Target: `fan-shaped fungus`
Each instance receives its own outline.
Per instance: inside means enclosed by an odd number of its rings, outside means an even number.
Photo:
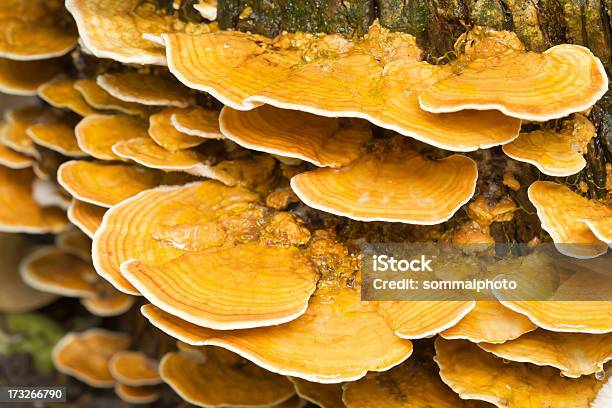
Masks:
[[[76,81],[68,79],[57,79],[44,84],[39,87],[37,92],[39,97],[52,106],[58,108],[63,108],[71,110],[81,116],[86,116],[96,113],[95,109],[88,105],[82,95],[74,87]]]
[[[182,133],[207,139],[223,139],[224,137],[219,128],[219,112],[198,107],[194,107],[189,109],[177,110],[173,112],[170,119],[172,124],[176,130]]]
[[[177,151],[197,146],[205,142],[204,138],[188,135],[179,131],[172,125],[171,120],[172,115],[181,110],[174,108],[167,108],[161,112],[151,115],[149,119],[150,123],[149,130],[149,135],[158,145],[169,151]]]
[[[134,387],[150,386],[160,384],[162,381],[158,371],[158,361],[148,357],[144,353],[137,351],[122,351],[115,353],[109,362],[109,370],[115,380],[122,384]]]
[[[63,70],[64,66],[63,62],[59,60],[21,61],[16,61],[4,58],[0,58],[0,92],[16,95],[36,95],[39,86],[53,79]]]
[[[74,199],[68,209],[67,215],[69,220],[82,231],[91,238],[92,238],[102,222],[103,217],[107,209],[103,207],[98,206]]]

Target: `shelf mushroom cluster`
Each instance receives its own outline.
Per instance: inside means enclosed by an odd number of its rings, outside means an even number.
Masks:
[[[596,273],[571,274],[548,300],[510,299],[464,300],[451,295],[410,301],[369,302],[360,300],[360,251],[352,244],[333,227],[348,220],[430,226],[450,222],[466,204],[469,221],[460,240],[489,243],[490,225],[510,220],[519,207],[509,196],[494,204],[476,195],[479,176],[475,151],[497,148],[511,159],[532,164],[546,176],[567,177],[583,170],[587,144],[598,135],[586,112],[607,92],[608,80],[601,63],[587,48],[563,43],[542,53],[527,51],[514,33],[476,28],[457,39],[456,59],[445,65],[427,63],[411,34],[391,32],[375,21],[362,39],[332,34],[284,33],[273,39],[247,33],[219,30],[216,23],[183,22],[176,13],[157,10],[154,3],[137,0],[65,0],[10,0],[0,6],[0,91],[38,97],[40,101],[6,111],[0,132],[0,242],[12,249],[0,267],[4,280],[0,311],[31,310],[51,303],[57,296],[76,297],[94,316],[120,316],[142,299],[140,313],[154,326],[180,341],[175,351],[144,355],[129,334],[97,329],[68,333],[53,349],[55,368],[94,387],[113,388],[120,400],[142,405],[160,399],[162,381],[188,402],[200,406],[301,407],[307,400],[324,408],[432,406],[441,407],[522,407],[526,405],[603,408],[610,402],[610,380],[602,380],[612,356],[610,282]],[[602,261],[612,240],[612,207],[604,201],[590,200],[557,181],[535,181],[526,189],[543,227],[563,256]],[[535,279],[546,279],[555,258],[532,253],[502,265]],[[563,301],[588,286],[603,299],[576,303]],[[37,248],[19,234],[55,234],[52,244]],[[193,6],[207,21],[216,18],[216,2],[200,1]]]

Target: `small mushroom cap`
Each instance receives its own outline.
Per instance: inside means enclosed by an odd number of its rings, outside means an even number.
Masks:
[[[35,124],[29,127],[26,132],[31,139],[36,144],[57,152],[65,156],[72,157],[85,157],[88,155],[79,148],[75,135],[73,127],[63,121],[54,121],[56,122],[41,123]]]
[[[599,256],[607,252],[609,240],[603,241],[599,239],[594,230],[603,238],[610,237],[610,228],[605,229],[606,222],[612,215],[612,208],[604,204],[592,201],[573,192],[566,186],[552,182],[544,181],[536,181],[529,187],[528,192],[529,199],[536,208],[538,216],[542,224],[542,228],[550,234],[558,250],[565,255],[580,258],[589,258]],[[596,226],[593,231],[591,225]],[[588,223],[581,220],[590,220]]]
[[[98,273],[123,292],[136,295],[140,294],[120,272],[120,264],[131,259],[137,259],[142,262],[160,264],[178,257],[186,252],[220,245],[226,242],[226,231],[231,233],[235,227],[230,223],[224,232],[222,220],[243,212],[259,199],[256,195],[244,189],[226,187],[219,183],[209,181],[200,183],[194,183],[179,187],[160,187],[142,193],[112,208],[105,217],[102,225],[94,237],[93,250],[94,264]],[[240,222],[236,225],[250,226],[248,222]]]
[[[88,116],[97,112],[89,105],[87,103],[81,94],[74,87],[76,81],[69,79],[62,79],[60,80],[54,80],[42,85],[38,89],[38,96],[48,103],[52,106],[58,108],[63,108],[71,110],[81,116]]]
[[[198,3],[193,6],[202,16],[204,18],[208,20],[213,21],[217,19],[217,0],[199,0]]]
[[[109,362],[109,370],[116,381],[122,384],[134,387],[148,386],[160,384],[162,381],[158,371],[158,361],[148,357],[144,353],[137,351],[120,351],[113,356]]]
[[[18,234],[0,232],[0,279],[3,283],[0,286],[0,312],[5,313],[15,313],[26,312],[34,310],[44,306],[52,302],[56,299],[55,295],[33,289],[22,280],[19,271],[19,265],[22,259],[31,250],[25,237]]]
[[[25,258],[20,265],[20,273],[25,283],[38,290],[68,297],[90,297],[96,294],[94,284],[98,277],[92,265],[79,257],[55,247],[44,247],[32,253]]]
[[[522,46],[518,48],[514,41],[510,45],[501,43],[497,33],[485,33],[485,38],[481,39],[486,55],[479,55],[479,50],[467,58],[460,58],[454,65],[453,75],[443,79],[421,93],[419,97],[421,107],[427,111],[436,113],[461,111],[465,109],[498,110],[509,116],[534,121],[544,121],[563,117],[575,112],[580,112],[590,108],[608,89],[608,79],[601,61],[586,48],[578,45],[568,44],[557,45],[542,53],[526,52]],[[507,36],[516,36],[507,32],[501,32]]]
[[[45,121],[52,118],[50,111],[43,107],[31,105],[14,109],[10,109],[5,112],[5,118],[6,122],[1,129],[1,138],[2,144],[18,152],[31,157],[38,157],[39,155],[35,147],[33,142],[26,132],[29,127],[41,121]]]
[[[523,363],[507,363],[491,354],[484,351],[474,344],[464,340],[445,340],[437,337],[435,344],[436,352],[435,360],[440,368],[440,378],[464,399],[476,399],[490,402],[501,408],[513,408],[549,406],[563,408],[587,407],[597,395],[604,382],[596,380],[594,376],[571,379],[560,376],[558,370],[550,367],[540,367]]]
[[[381,373],[370,373],[365,377],[355,382],[345,383],[343,397],[344,405],[348,408],[423,408],[427,407],[444,408],[483,408],[490,407],[488,403],[463,400],[441,381],[434,363],[430,360],[412,358],[399,366]]]
[[[340,169],[323,168],[299,174],[291,179],[291,187],[298,197],[308,206],[327,212],[363,221],[378,221],[399,222],[424,225],[438,224],[450,219],[455,212],[473,196],[475,190],[477,175],[476,163],[468,157],[455,155],[436,161],[425,159],[413,150],[379,154],[370,154],[363,156],[349,165]]]
[[[348,289],[338,289],[329,293],[318,293],[312,297],[308,309],[302,316],[286,324],[242,330],[218,331],[194,325],[152,306],[143,307],[142,312],[154,325],[185,342],[198,345],[216,345],[233,351],[271,371],[312,381],[324,383],[336,383],[359,379],[369,371],[384,371],[406,360],[412,354],[412,343],[408,340],[401,339],[394,334],[383,317],[377,313],[373,305],[366,302],[361,302],[358,293]]]
[[[371,26],[367,37],[361,40],[349,40],[337,34],[324,36],[309,36],[301,34],[284,34],[274,40],[238,32],[221,31],[195,36],[184,34],[164,34],[169,67],[181,82],[192,88],[208,92],[230,107],[240,110],[249,110],[264,103],[287,109],[293,109],[325,116],[357,117],[441,148],[456,151],[469,151],[498,145],[512,141],[519,133],[520,121],[495,112],[463,112],[452,115],[435,115],[424,111],[419,107],[418,93],[440,78],[451,75],[447,68],[419,62],[422,52],[416,45],[415,38],[405,33],[392,33],[375,23]]]
[[[42,207],[37,204],[32,195],[32,187],[35,176],[31,169],[14,170],[0,165],[0,231],[9,232],[18,232],[34,234],[56,233],[66,229],[68,222],[63,211],[55,207]]]
[[[86,102],[95,109],[104,110],[113,110],[132,115],[139,115],[143,116],[147,114],[147,108],[140,104],[126,102],[112,96],[96,83],[96,79],[82,79],[74,82],[74,87],[83,97]]]
[[[29,1],[15,0],[4,0],[0,6],[0,19],[2,23],[0,30],[0,56],[16,60],[36,60],[62,56],[67,53],[76,45],[77,35],[74,25],[64,7],[62,0],[33,0]]]
[[[160,365],[160,374],[164,381],[187,402],[204,407],[216,407],[220,406],[229,407],[235,406],[245,407],[272,406],[287,400],[295,394],[294,388],[287,378],[267,371],[251,363],[238,358],[228,358],[225,354],[233,354],[224,350],[218,351],[209,346],[206,350],[206,360],[192,358],[188,353],[169,353],[164,356]]]
[[[55,245],[60,249],[79,257],[85,261],[91,261],[91,246],[92,242],[90,237],[78,229],[74,228],[62,232],[55,237]]]
[[[431,300],[433,295],[427,295],[431,297],[422,300],[408,301],[388,301],[380,302],[378,307],[380,312],[385,318],[390,326],[398,337],[409,339],[416,339],[430,337],[456,324],[472,311],[475,305],[475,301],[462,300],[455,298],[451,295],[447,299]]]
[[[181,108],[186,108],[194,103],[194,99],[189,90],[173,78],[166,76],[152,74],[132,73],[115,73],[111,74],[104,74],[97,77],[97,84],[114,97],[126,102],[137,103],[150,106],[169,106]]]
[[[152,404],[160,398],[160,392],[157,387],[147,386],[143,387],[138,385],[138,387],[125,385],[126,384],[117,383],[114,387],[115,393],[121,400],[130,404]]]
[[[596,130],[592,123],[585,117],[577,114],[574,119],[565,123],[560,133],[553,130],[538,130],[519,134],[518,138],[502,147],[504,153],[513,159],[533,164],[543,173],[553,176],[566,177],[580,172],[586,166],[586,161],[583,156],[586,151],[587,144],[596,134]]]
[[[211,110],[204,109],[200,107],[195,107],[188,109],[176,110],[171,116],[171,122],[175,129],[182,133],[207,139],[223,139],[224,137],[219,128],[219,112]]]
[[[76,226],[88,236],[93,239],[94,234],[101,224],[103,217],[107,210],[107,208],[98,206],[74,199],[73,200],[68,210],[67,216],[70,222]]]
[[[535,330],[538,327],[530,321],[526,316],[515,312],[503,306],[497,301],[477,301],[475,308],[454,326],[442,332],[441,336],[447,339],[466,339],[478,343],[482,342],[491,343],[501,343],[515,339],[525,333]]]
[[[54,365],[58,371],[76,378],[93,387],[100,388],[112,388],[115,382],[108,368],[108,363],[114,354],[127,348],[132,340],[128,335],[96,328],[80,332],[72,332],[65,335],[55,346],[52,353],[52,357]]]
[[[221,130],[225,137],[246,148],[310,162],[319,167],[341,167],[360,157],[364,143],[371,138],[371,131],[367,124],[360,121],[343,122],[337,118],[330,118],[292,110],[285,110],[266,105],[247,111],[240,111],[227,107],[222,110],[219,120]]]
[[[153,141],[150,137],[146,136],[118,142],[112,146],[112,150],[116,156],[127,160],[131,160],[145,167],[167,171],[183,171],[191,174],[203,176],[214,176],[212,166],[202,163],[197,152],[189,149],[176,151],[172,152],[165,149]]]
[[[0,91],[7,94],[18,95],[36,95],[39,86],[51,80],[63,71],[64,65],[62,60],[55,59],[51,60],[29,61],[17,61],[4,58],[0,58]]]
[[[289,380],[293,383],[296,392],[298,396],[322,408],[344,408],[345,406],[342,401],[343,388],[341,384],[324,384],[308,381],[293,377],[289,377]]]
[[[28,156],[18,152],[0,143],[0,166],[8,167],[8,168],[17,170],[32,167],[33,162],[32,158]],[[1,128],[5,125],[0,123],[0,136],[2,132]]]
[[[127,164],[114,164],[80,161],[70,161],[61,165],[58,171],[58,181],[62,187],[78,200],[103,207],[111,207],[140,192],[157,186],[160,181],[160,174],[151,170]]]
[[[479,343],[479,347],[501,358],[512,361],[531,363],[542,366],[551,366],[560,369],[563,376],[577,378],[584,375],[588,375],[604,371],[603,364],[612,359],[612,333],[599,335],[576,333],[562,333],[547,331],[540,329],[524,335],[517,339],[500,344]]]
[[[139,0],[100,0],[93,2],[86,0],[66,0],[66,7],[76,21],[79,30],[80,38],[88,49],[98,58],[109,58],[124,63],[148,64],[165,65],[164,49],[153,43],[144,39],[142,34],[147,33],[155,35],[166,32],[174,32],[173,27],[181,24],[176,18],[157,11],[152,5],[140,3]]]
[[[148,124],[144,119],[119,113],[118,115],[90,115],[81,120],[78,124],[75,129],[76,138],[79,146],[83,151],[95,158],[101,160],[122,160],[112,150],[113,145],[119,142],[142,137],[148,138]]]
[[[169,151],[177,151],[197,146],[205,142],[206,139],[199,137],[185,134],[179,131],[172,125],[171,118],[173,114],[181,111],[177,108],[168,108],[160,112],[152,115],[149,118],[150,123],[149,128],[149,135],[158,145]]]
[[[81,299],[81,303],[92,315],[103,317],[108,317],[121,315],[129,310],[135,302],[135,298],[125,294],[116,290],[109,284],[110,288],[106,288],[102,291],[103,293],[98,292],[95,296]],[[101,282],[97,282],[96,289],[99,290]]]
[[[163,264],[149,264],[134,260],[121,264],[121,273],[143,295],[155,305],[191,323],[220,330],[247,328],[274,325],[293,320],[305,312],[310,296],[315,291],[318,275],[308,259],[296,247],[284,248],[269,247],[256,243],[226,247],[220,247],[189,253]]]

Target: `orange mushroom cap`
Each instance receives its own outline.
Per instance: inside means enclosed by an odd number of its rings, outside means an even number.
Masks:
[[[161,394],[158,388],[150,386],[146,387],[137,387],[125,385],[126,384],[117,383],[114,387],[116,395],[122,400],[130,404],[149,404],[153,403],[159,399]]]
[[[284,377],[267,371],[250,363],[231,353],[211,347],[206,347],[206,359],[193,358],[188,353],[170,353],[165,355],[160,364],[160,374],[164,381],[185,400],[193,404],[204,407],[234,406],[247,407],[273,406],[289,399],[295,394],[292,384]]]
[[[219,128],[219,112],[211,110],[204,109],[200,107],[194,107],[189,109],[175,110],[170,119],[172,124],[176,130],[182,133],[207,139],[223,139],[224,137]]]
[[[304,160],[321,167],[341,167],[360,157],[364,143],[371,138],[371,131],[365,123],[356,120],[352,121],[343,121],[337,118],[330,118],[297,111],[279,109],[265,105],[248,111],[240,111],[227,107],[223,109],[219,118],[221,130],[224,136],[246,148],[292,158]]]
[[[503,151],[510,157],[516,160],[530,163],[534,165],[542,172],[549,175],[563,177],[575,174],[582,170],[587,165],[583,155],[586,151],[587,145],[592,138],[596,136],[596,130],[593,124],[582,115],[576,114],[573,119],[565,122],[563,129],[559,132],[552,130],[538,130],[520,134],[518,138],[502,147]]]
[[[322,408],[344,408],[342,397],[343,389],[341,384],[323,384],[304,380],[297,378],[289,377],[289,380],[293,383],[296,392],[298,396]]]
[[[121,160],[122,158],[116,155],[112,149],[113,145],[122,141],[127,141],[136,138],[148,137],[148,126],[146,121],[141,118],[122,114],[117,115],[90,115],[81,120],[78,124],[75,129],[76,138],[79,146],[83,151],[95,158],[101,160]]]
[[[153,171],[127,164],[114,164],[80,161],[70,161],[61,165],[58,171],[58,181],[62,187],[78,200],[103,207],[111,207],[140,192],[157,186],[161,180],[161,175]]]
[[[150,106],[169,106],[181,108],[186,108],[194,103],[194,99],[189,90],[173,78],[166,76],[152,74],[132,73],[120,73],[104,74],[97,77],[97,84],[114,97],[126,102],[137,103]]]
[[[199,0],[193,7],[207,20],[213,21],[217,19],[217,14],[218,0]]]
[[[61,56],[66,54],[76,45],[77,37],[74,25],[64,7],[62,0],[34,0],[30,1],[14,0],[4,0],[0,5],[0,19],[2,23],[0,27],[0,57],[9,58],[15,60],[38,60]]]
[[[63,61],[55,59],[51,60],[29,61],[18,61],[2,58],[0,58],[0,92],[15,95],[36,95],[39,86],[51,80],[59,74],[63,69]]]
[[[298,197],[308,206],[327,212],[363,221],[377,221],[400,222],[424,225],[438,224],[450,219],[455,212],[473,196],[475,190],[477,175],[476,163],[472,159],[459,155],[454,155],[438,161],[429,160],[410,150],[377,154],[368,154],[356,160],[349,165],[340,169],[323,168],[299,174],[291,179],[291,187]]]
[[[453,65],[453,75],[442,79],[421,93],[419,99],[422,108],[433,113],[454,112],[466,109],[474,109],[485,110],[496,109],[510,116],[527,120],[544,121],[563,117],[571,113],[584,111],[592,106],[604,95],[608,88],[608,80],[602,62],[586,48],[578,45],[568,44],[557,45],[541,53],[527,52],[514,33],[506,32],[486,32],[466,40],[473,43],[471,50],[464,58],[460,58]]]
[[[32,186],[35,176],[31,169],[14,170],[0,165],[0,231],[9,232],[20,232],[33,234],[56,233],[65,229],[68,223],[64,214],[59,208],[53,207],[42,208],[34,201],[32,193]]]
[[[89,105],[87,103],[81,94],[74,87],[76,81],[69,79],[60,79],[58,80],[53,80],[44,84],[39,87],[37,92],[39,97],[52,106],[58,108],[66,108],[82,116],[88,116],[97,112]]]
[[[29,254],[20,265],[20,273],[23,280],[32,287],[41,291],[69,297],[90,297],[96,294],[94,283],[98,277],[92,265],[79,257],[53,246],[42,248]]]
[[[537,328],[526,316],[515,312],[503,306],[496,300],[490,301],[485,300],[481,301],[477,301],[475,308],[454,326],[440,333],[443,338],[450,339],[466,339],[478,343],[482,342],[491,343],[501,343],[515,339],[520,336]]]
[[[73,200],[68,210],[67,216],[70,222],[76,226],[88,236],[93,239],[95,232],[102,223],[102,219],[107,209],[103,207],[98,206],[74,199]]]
[[[349,40],[337,34],[331,35],[285,34],[274,40],[259,36],[236,32],[220,31],[197,36],[179,33],[162,35],[166,46],[169,68],[181,82],[192,88],[208,92],[233,109],[248,110],[264,103],[287,109],[299,110],[325,116],[360,117],[378,125],[444,149],[459,151],[468,151],[507,143],[518,135],[520,121],[495,112],[463,112],[451,115],[435,115],[424,111],[419,107],[418,93],[439,79],[452,74],[447,68],[419,62],[422,52],[416,45],[415,38],[407,34],[390,32],[375,22],[370,28],[368,36],[360,40]]]
[[[464,399],[475,399],[490,402],[501,408],[520,408],[528,406],[552,406],[562,408],[587,407],[596,397],[604,383],[592,377],[583,377],[579,379],[571,379],[560,376],[558,370],[550,367],[541,367],[520,363],[505,362],[491,354],[484,351],[474,344],[463,340],[445,340],[437,337],[435,344],[436,352],[435,360],[440,368],[440,378]]]
[[[4,145],[0,144],[0,166],[2,166],[17,170],[31,167],[33,163],[33,159],[30,157],[16,151]],[[0,123],[0,142],[1,140],[2,129],[5,125]]]
[[[120,351],[114,355],[109,362],[109,370],[115,380],[122,384],[134,387],[148,386],[160,384],[162,380],[158,371],[158,361],[149,357],[145,354],[139,351]]]
[[[114,354],[127,348],[132,340],[128,335],[96,328],[80,332],[71,332],[64,336],[55,346],[52,352],[53,363],[58,371],[74,377],[95,388],[112,388],[115,382],[108,368],[108,363]]]
[[[407,359],[412,352],[412,343],[396,336],[385,320],[370,303],[360,301],[358,293],[350,289],[335,289],[328,292],[319,292],[311,298],[307,311],[297,319],[282,325],[230,331],[218,331],[194,325],[150,305],[143,307],[142,312],[155,326],[186,343],[197,345],[216,345],[233,351],[271,371],[321,383],[335,383],[359,379],[369,371],[385,371]]]
[[[103,317],[108,317],[121,315],[128,311],[135,302],[135,298],[118,291],[111,286],[110,284],[101,291],[100,286],[101,282],[97,282],[96,288],[98,291],[95,296],[81,299],[80,302],[92,315]]]
[[[173,114],[181,111],[177,108],[167,108],[161,112],[151,115],[149,119],[150,123],[149,132],[150,137],[160,146],[169,151],[176,151],[198,146],[207,140],[200,137],[187,135],[179,131],[172,125],[171,118]]]
[[[27,129],[26,133],[32,140],[36,144],[57,152],[65,156],[72,157],[85,157],[88,155],[79,148],[75,135],[73,127],[64,121],[59,120],[51,122],[34,124]]]
[[[558,250],[565,255],[580,258],[596,257],[606,253],[608,248],[608,244],[612,243],[612,229],[609,224],[612,216],[612,208],[604,204],[589,200],[572,191],[566,186],[552,182],[542,181],[536,181],[529,187],[528,192],[529,199],[536,208],[538,216],[542,224],[542,228],[550,234]],[[599,237],[605,239],[603,242]]]
[[[603,372],[605,362],[612,360],[612,333],[598,335],[578,333],[561,333],[546,331],[540,329],[524,335],[516,339],[500,344],[479,343],[479,347],[501,358],[512,361],[524,362],[555,367],[561,370],[562,375],[573,378]]]
[[[132,115],[146,115],[148,111],[146,107],[141,104],[126,102],[112,96],[96,83],[96,80],[92,79],[81,79],[74,82],[74,87],[83,97],[86,102],[95,109],[106,110],[113,110]]]
[[[18,234],[0,232],[0,279],[2,283],[0,286],[0,312],[5,313],[10,313],[14,312],[18,313],[31,311],[47,305],[55,300],[58,297],[49,293],[37,291],[25,283],[21,278],[19,271],[19,265],[21,261],[32,249],[25,237]]]
[[[44,107],[30,105],[19,108],[13,109],[9,109],[4,113],[6,123],[1,127],[1,138],[2,144],[18,152],[28,156],[37,158],[39,154],[36,149],[33,142],[26,132],[29,127],[42,121],[47,121],[52,119],[50,111]]]

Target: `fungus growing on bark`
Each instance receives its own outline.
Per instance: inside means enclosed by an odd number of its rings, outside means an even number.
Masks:
[[[58,371],[76,378],[96,388],[112,388],[115,382],[108,368],[108,362],[116,352],[126,349],[131,341],[129,335],[96,328],[80,332],[72,332],[65,335],[53,348],[52,357],[54,365]]]
[[[319,167],[341,167],[350,163],[361,155],[364,143],[371,138],[371,131],[367,123],[357,120],[346,120],[324,117],[298,111],[285,110],[266,105],[247,111],[240,111],[227,107],[223,109],[219,118],[220,127],[224,136],[246,148],[286,157],[299,159],[310,162]]]
[[[170,106],[180,108],[186,108],[194,103],[194,99],[189,90],[173,78],[169,76],[163,75],[132,73],[115,73],[113,74],[105,74],[98,76],[96,80],[97,84],[112,96],[126,102],[135,103],[150,106],[161,106],[165,107]]]
[[[17,170],[32,167],[33,163],[33,159],[28,156],[18,152],[2,144],[0,144],[0,165],[8,168]],[[0,142],[2,138],[2,129],[4,126],[4,124],[0,124]]]
[[[122,160],[122,158],[116,155],[112,149],[115,144],[124,141],[130,140],[136,138],[148,137],[148,125],[145,119],[124,114],[117,115],[90,115],[82,119],[78,124],[75,129],[76,138],[79,146],[83,151],[95,158],[101,160]]]
[[[599,256],[606,253],[609,245],[612,241],[612,229],[610,225],[610,220],[612,216],[612,208],[606,204],[589,200],[570,190],[567,186],[548,181],[536,181],[530,186],[528,191],[529,199],[536,208],[538,216],[542,224],[542,228],[550,234],[558,250],[565,255],[580,258],[589,258]]]
[[[15,95],[36,95],[38,87],[54,78],[63,71],[64,65],[62,60],[17,61],[4,58],[0,58],[0,92]]]
[[[114,379],[119,383],[133,387],[150,386],[160,384],[162,381],[158,371],[158,361],[149,357],[144,353],[137,351],[121,351],[114,354],[109,363],[109,370]]]
[[[526,51],[516,34],[505,31],[499,32],[478,28],[458,39],[456,47],[465,46],[465,51],[456,62],[451,63],[453,70],[452,74],[437,81],[419,95],[420,106],[427,111],[438,113],[458,112],[465,109],[498,110],[509,116],[534,121],[544,121],[563,117],[569,114],[586,110],[595,104],[608,90],[608,78],[601,61],[586,48],[578,45],[568,44],[557,45],[541,53]]]
[[[181,111],[176,108],[167,108],[161,112],[151,115],[149,119],[150,123],[149,128],[149,136],[160,146],[169,151],[177,151],[197,146],[205,142],[204,138],[188,135],[177,130],[172,124],[171,119],[172,115]]]
[[[67,215],[70,222],[76,226],[88,236],[93,239],[94,234],[102,222],[102,220],[107,208],[102,207],[74,199],[68,209]]]
[[[596,129],[590,121],[580,114],[576,114],[573,119],[565,122],[561,130],[547,129],[521,133],[518,138],[502,147],[503,151],[511,158],[533,164],[543,173],[553,176],[565,177],[578,173],[586,166],[586,161],[583,156],[586,152],[589,141],[596,136]]]
[[[217,0],[199,0],[193,7],[200,13],[202,17],[208,20],[213,21],[217,19]]]
[[[121,112],[132,115],[138,115],[145,116],[148,112],[147,108],[141,104],[126,102],[111,95],[98,85],[94,79],[81,79],[74,82],[74,87],[83,97],[86,102],[92,107],[99,110],[112,110]]]
[[[297,378],[289,377],[289,380],[293,383],[297,395],[305,400],[317,405],[322,408],[345,408],[342,399],[343,389],[341,384],[323,384],[304,380]]]
[[[219,128],[219,112],[211,110],[204,109],[200,107],[194,107],[189,109],[175,110],[172,114],[170,119],[172,124],[176,130],[182,133],[207,139],[223,139],[224,137]]]
[[[254,407],[259,406],[274,406],[291,398],[295,393],[292,384],[283,376],[269,372],[243,359],[234,353],[214,347],[201,348],[205,356],[197,356],[198,350],[194,350],[188,353],[182,352],[167,353],[163,358],[160,365],[160,374],[164,382],[168,384],[186,401],[203,407],[234,406]]]
[[[18,152],[31,157],[38,157],[39,155],[32,140],[27,133],[27,129],[31,126],[41,121],[46,121],[52,118],[49,110],[43,107],[31,105],[28,105],[23,107],[15,109],[9,109],[5,111],[4,118],[6,123],[1,127],[1,138],[2,144]]]
[[[71,110],[81,116],[85,116],[97,113],[85,100],[79,91],[74,88],[75,81],[70,79],[59,79],[57,80],[53,80],[40,86],[37,91],[39,97],[52,106],[58,108]]]
[[[73,127],[68,123],[60,119],[55,121],[35,124],[29,127],[26,132],[31,139],[36,144],[57,152],[65,156],[72,157],[85,157],[88,155],[80,149],[76,139]]]
[[[74,25],[65,9],[62,0],[34,0],[30,1],[14,0],[4,0],[0,6],[0,19],[2,23],[0,27],[0,57],[9,58],[15,60],[39,60],[62,56],[68,53],[77,44],[77,35]]]

